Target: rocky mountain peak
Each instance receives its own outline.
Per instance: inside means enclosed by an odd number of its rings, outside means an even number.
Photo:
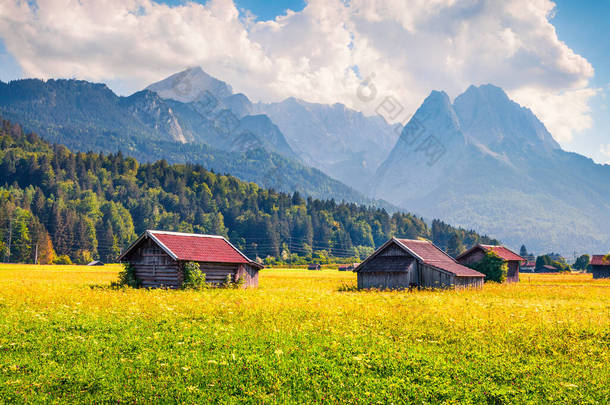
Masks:
[[[162,97],[176,100],[182,102],[190,102],[198,100],[207,91],[219,99],[223,99],[232,95],[233,91],[230,85],[211,76],[204,71],[199,67],[192,67],[168,77],[147,87],[148,90],[154,91]]]
[[[511,100],[502,88],[489,84],[477,87],[471,86],[462,94],[455,99],[453,106],[456,113],[459,118],[462,130],[471,140],[497,152],[504,152],[508,147],[509,151],[518,152],[528,147],[541,152],[560,149],[559,144],[555,141],[542,122],[528,109]]]

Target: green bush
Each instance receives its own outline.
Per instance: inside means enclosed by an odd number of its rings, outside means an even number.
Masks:
[[[203,272],[202,274],[199,263],[193,262],[188,262],[183,265],[183,271],[184,277],[183,288],[186,289],[200,290],[208,287],[206,281],[206,276]]]
[[[140,281],[137,279],[136,274],[135,267],[128,263],[124,263],[123,269],[119,274],[119,278],[117,284],[118,286],[125,287],[139,288],[141,285]]]
[[[508,267],[506,262],[495,253],[493,251],[489,251],[482,260],[469,266],[469,267],[486,275],[485,281],[487,282],[492,281],[500,283],[504,282],[507,277]]]
[[[57,256],[53,261],[53,264],[62,265],[72,265],[73,263],[69,256],[64,254],[64,255]]]

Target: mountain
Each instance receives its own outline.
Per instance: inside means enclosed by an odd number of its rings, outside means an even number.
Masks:
[[[193,67],[170,76],[163,80],[148,86],[147,90],[155,92],[163,98],[175,100],[186,103],[196,101],[202,98],[205,91],[209,92],[215,97],[219,99],[223,99],[232,95],[233,93],[231,86],[209,75],[199,67]]]
[[[15,122],[53,142],[61,143],[77,151],[115,152],[119,150],[144,162],[162,159],[178,163],[190,162],[203,164],[209,169],[238,176],[243,179],[285,192],[300,191],[303,195],[364,203],[377,203],[391,210],[397,209],[385,202],[375,202],[355,190],[315,169],[303,164],[292,150],[281,132],[267,116],[257,115],[237,117],[221,103],[217,103],[214,95],[206,89],[196,101],[186,103],[162,98],[154,91],[144,90],[127,97],[116,96],[106,85],[77,80],[47,80],[28,79],[6,83],[0,82],[0,115]],[[210,89],[219,95],[230,94],[230,88],[209,79]]]
[[[289,98],[281,102],[267,104],[258,102],[252,110],[268,115],[280,129],[294,150],[304,162],[357,189],[366,192],[368,183],[378,167],[385,159],[398,138],[400,131],[399,126],[391,126],[380,116],[366,116],[341,104],[326,105],[309,103],[293,98]]]
[[[451,238],[458,235],[462,243],[495,243],[493,239],[435,221],[431,228],[420,217],[400,212],[391,214],[380,208],[350,203],[339,203],[331,199],[306,199],[297,193],[281,193],[229,176],[214,174],[198,164],[170,165],[164,160],[144,164],[121,154],[74,153],[62,145],[51,145],[33,133],[25,134],[19,125],[0,119],[0,255],[11,262],[31,263],[36,259],[45,264],[53,261],[54,256],[68,256],[71,260],[85,264],[96,258],[111,261],[145,229],[162,229],[174,231],[221,234],[226,236],[252,258],[272,256],[280,260],[290,254],[290,262],[303,264],[321,256],[341,256],[360,260],[393,235],[430,238],[443,248],[449,248]],[[251,156],[253,162],[260,163],[259,156]]]
[[[341,104],[326,105],[309,103],[292,97],[276,103],[251,102],[245,94],[233,94],[230,85],[212,77],[198,67],[188,69],[147,87],[148,90],[155,91],[163,98],[191,104],[212,102],[220,108],[230,110],[236,117],[241,119],[249,115],[266,115],[287,141],[287,145],[280,147],[279,137],[272,135],[272,131],[262,128],[260,132],[278,139],[275,151],[289,157],[297,157],[306,164],[319,169],[342,182],[363,192],[368,192],[368,184],[380,163],[385,159],[398,138],[401,128],[397,125],[390,125],[380,116],[366,116]]]
[[[380,166],[371,185],[373,196],[385,199],[400,206],[406,206],[424,216],[435,217],[495,235],[514,248],[525,242],[528,249],[540,252],[559,250],[567,255],[576,252],[606,251],[610,242],[610,165],[596,165],[592,160],[576,154],[563,151],[544,126],[531,111],[510,100],[503,90],[490,84],[478,87],[472,86],[452,103],[444,92],[432,92],[404,128],[398,141],[389,156]]]

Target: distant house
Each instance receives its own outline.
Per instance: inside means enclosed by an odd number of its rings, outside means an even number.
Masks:
[[[533,273],[535,270],[535,265],[536,265],[535,261],[529,261],[528,259],[528,261],[522,264],[520,268],[520,272],[527,273]]]
[[[392,238],[379,248],[356,268],[358,288],[374,288],[401,289],[413,287],[432,287],[437,288],[460,287],[479,287],[483,285],[485,275],[460,264],[432,243],[428,241]]]
[[[198,262],[201,270],[206,276],[206,281],[210,283],[222,283],[229,279],[235,283],[239,279],[243,279],[245,287],[256,287],[258,283],[258,272],[263,266],[250,259],[246,256],[222,236],[147,230],[130,246],[119,256],[119,261],[130,263],[135,269],[136,276],[143,286],[151,288],[158,287],[177,288],[181,287],[184,280],[183,264],[187,262]]]
[[[594,279],[605,278],[610,278],[610,255],[593,255],[590,262],[592,274]]]
[[[340,265],[338,268],[339,271],[352,271],[360,264],[358,263],[353,263],[345,265]]]
[[[320,264],[312,264],[308,265],[308,270],[320,270],[322,269]]]
[[[558,272],[558,269],[556,267],[549,265],[544,265],[541,267],[536,269],[536,272],[539,273],[554,273]]]
[[[87,266],[104,266],[104,263],[98,260],[94,260],[87,264]]]
[[[477,244],[457,257],[456,260],[462,265],[469,266],[482,260],[489,251],[493,252],[498,256],[506,263],[508,268],[506,282],[519,282],[519,271],[521,263],[525,262],[525,259],[504,246]]]

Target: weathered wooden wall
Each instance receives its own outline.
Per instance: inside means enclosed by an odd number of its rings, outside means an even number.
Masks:
[[[236,276],[235,281],[240,278],[244,280],[243,288],[254,287],[258,287],[258,276],[259,270],[251,265],[245,264],[241,264],[238,268]]]
[[[413,286],[412,282],[411,273],[407,272],[366,272],[362,273],[360,271],[357,275],[358,288],[363,289],[373,288],[386,289],[405,289]]]
[[[593,278],[595,279],[606,278],[610,278],[610,266],[592,266],[592,270]]]
[[[519,282],[519,274],[520,262],[518,261],[508,261],[507,283],[508,282]]]
[[[469,254],[460,258],[459,258],[458,262],[463,265],[468,266],[469,266],[480,261],[485,257],[485,253],[482,249],[478,248],[474,250]]]
[[[418,285],[419,276],[415,259],[402,249],[392,243],[374,257],[362,265],[357,274],[357,278],[358,288],[404,289]]]
[[[423,263],[419,263],[420,275],[420,284],[422,287],[443,288],[451,287],[454,283],[454,275],[448,272],[442,271],[436,268],[427,265]]]
[[[157,288],[161,287],[174,288],[181,288],[183,281],[183,274],[181,269],[179,263],[175,261],[159,247],[149,239],[141,243],[129,256],[127,260],[135,269],[136,276],[141,283],[142,287],[149,288]]]
[[[226,281],[228,275],[231,281],[235,281],[238,268],[238,264],[211,263],[203,262],[199,262],[201,272],[206,275],[206,282],[213,284],[220,284]]]
[[[480,277],[454,277],[454,287],[457,288],[477,288],[482,287],[484,283],[484,279]]]

